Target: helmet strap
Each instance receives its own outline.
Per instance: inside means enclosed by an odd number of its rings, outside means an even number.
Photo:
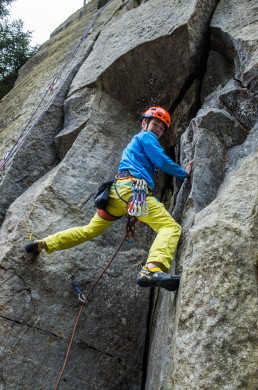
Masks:
[[[144,128],[141,124],[141,130],[147,132],[148,126],[149,126],[150,118],[145,118],[146,122],[146,128]]]

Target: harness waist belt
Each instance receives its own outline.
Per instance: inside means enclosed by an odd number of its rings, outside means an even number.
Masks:
[[[127,171],[123,171],[117,174],[115,178],[117,180],[124,178],[132,178],[137,180],[141,180],[131,174],[130,170],[125,170]],[[148,187],[148,190],[149,194],[152,194],[152,190],[150,186],[146,186]]]
[[[116,175],[117,179],[127,177],[133,177],[130,171],[128,170],[124,171],[121,172]]]

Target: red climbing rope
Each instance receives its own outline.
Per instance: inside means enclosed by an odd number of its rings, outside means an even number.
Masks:
[[[128,223],[126,228],[127,230],[121,242],[116,251],[104,269],[93,284],[85,297],[83,301],[76,321],[74,327],[70,342],[67,351],[64,363],[58,380],[55,389],[56,390],[58,389],[67,363],[71,348],[75,334],[78,323],[82,313],[83,308],[88,298],[98,282],[111,264],[117,254],[121,248],[124,242],[131,232],[135,229],[134,226],[137,220],[134,216],[134,219],[130,221],[130,224]]]

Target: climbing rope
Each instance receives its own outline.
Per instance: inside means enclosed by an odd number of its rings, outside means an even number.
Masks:
[[[123,238],[116,251],[106,266],[93,284],[89,290],[86,296],[85,297],[79,289],[77,283],[73,283],[74,286],[79,296],[79,300],[82,301],[81,307],[75,323],[70,341],[67,351],[64,363],[59,377],[56,385],[55,390],[59,389],[60,382],[62,378],[68,359],[75,334],[82,312],[83,309],[86,303],[88,298],[95,287],[99,281],[113,261],[117,254],[121,248],[124,242],[128,236],[130,232],[132,232],[134,228],[134,226],[137,220],[135,217],[134,220],[131,220],[130,223],[131,224],[127,223],[126,230],[126,232]]]
[[[61,68],[56,74],[53,79],[50,85],[45,92],[37,107],[33,113],[9,152],[8,152],[3,161],[0,165],[0,172],[3,172],[7,162],[8,162],[18,149],[24,142],[40,119],[46,111],[60,90],[66,80],[77,57],[81,49],[82,45],[84,41],[90,33],[93,25],[95,21],[101,12],[114,0],[111,0],[98,10],[84,34],[77,45]],[[53,94],[48,102],[44,107],[39,115],[35,120],[30,128],[26,131],[39,109],[49,91],[52,91],[57,82],[58,78],[70,61],[74,57],[63,77],[61,80],[59,85]]]

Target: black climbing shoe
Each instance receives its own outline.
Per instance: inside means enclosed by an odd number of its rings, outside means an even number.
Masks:
[[[40,251],[38,247],[38,242],[33,241],[28,243],[27,243],[24,248],[27,253],[30,253],[34,255],[35,256],[36,256],[40,253],[41,249]]]
[[[180,276],[173,275],[167,274],[161,271],[161,269],[157,267],[150,270],[147,266],[144,266],[137,276],[137,282],[139,286],[144,287],[161,287],[166,289],[170,291],[174,291],[178,289],[179,287],[180,280]]]

